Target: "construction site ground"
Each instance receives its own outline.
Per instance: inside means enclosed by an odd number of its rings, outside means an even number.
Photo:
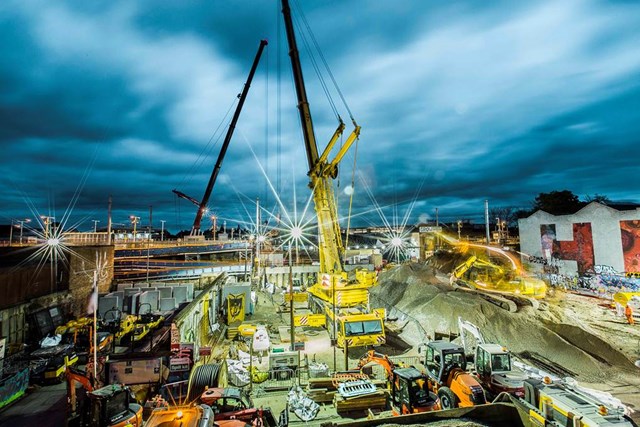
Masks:
[[[398,333],[397,338],[389,340],[394,344],[382,346],[377,350],[392,356],[416,356],[418,344],[435,337],[458,333],[457,320],[459,315],[478,326],[487,341],[499,343],[507,347],[521,360],[560,377],[573,377],[582,386],[608,392],[623,402],[633,412],[632,419],[640,420],[640,369],[633,364],[640,358],[640,325],[628,325],[624,317],[617,316],[609,301],[556,289],[550,289],[549,294],[538,309],[528,306],[519,307],[517,312],[513,313],[497,306],[476,295],[457,291],[449,283],[448,275],[426,265],[414,263],[396,267],[381,274],[378,286],[372,289],[373,300],[395,308],[394,313],[400,319],[389,327]],[[330,370],[342,371],[346,366],[354,368],[365,349],[350,349],[348,363],[341,349],[333,351],[326,330],[310,329],[298,329],[296,340],[304,339],[307,360],[326,363]],[[280,313],[282,297],[258,292],[258,308],[250,322],[268,325],[273,346],[288,346],[288,342],[279,343],[279,328],[289,324],[289,312]],[[276,415],[286,406],[286,391],[270,392],[264,390],[258,385],[254,385],[253,393],[256,404],[271,407]],[[331,403],[323,406],[313,424],[336,419],[337,415]],[[303,423],[291,413],[290,422]]]
[[[417,355],[417,345],[430,338],[458,333],[457,320],[459,315],[478,326],[487,341],[503,344],[522,360],[561,377],[573,377],[583,386],[608,392],[636,412],[631,416],[637,422],[640,418],[640,369],[633,364],[640,356],[640,324],[628,325],[623,317],[618,317],[608,301],[552,288],[540,309],[525,305],[513,313],[499,307],[476,295],[457,291],[450,285],[447,273],[426,265],[414,263],[399,266],[381,273],[378,286],[372,288],[372,300],[387,306],[398,320],[389,324],[389,328],[398,334],[389,334],[389,344],[376,349],[384,354],[409,358]],[[25,397],[0,413],[0,426],[35,424],[42,426],[60,425],[65,409],[65,388],[63,384],[56,386],[36,387]],[[307,360],[327,364],[330,371],[341,371],[348,367],[355,367],[365,349],[350,349],[348,362],[342,350],[331,347],[327,330],[301,327],[296,332],[296,341],[304,342]],[[258,290],[258,303],[254,314],[245,322],[267,326],[273,347],[289,347],[289,313],[282,311],[282,295],[271,295]],[[269,391],[261,384],[253,384],[252,395],[256,406],[270,407],[276,417],[286,407],[287,389]],[[305,423],[290,412],[290,425],[315,425],[340,419],[331,402],[322,405],[317,417],[311,422]],[[238,349],[248,350],[243,342],[236,340],[225,340],[215,348],[213,356],[222,359],[234,354]],[[454,422],[448,421],[440,425],[472,427],[482,424],[461,420]],[[268,368],[268,358],[264,357],[256,362],[263,371]]]

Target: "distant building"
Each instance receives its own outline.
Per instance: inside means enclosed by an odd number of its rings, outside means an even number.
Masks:
[[[527,218],[519,219],[520,247],[524,255],[524,261],[533,266],[535,270],[570,275],[584,275],[592,272],[621,273],[640,273],[640,204],[612,204],[606,205],[593,201],[572,215],[554,215],[539,210]]]

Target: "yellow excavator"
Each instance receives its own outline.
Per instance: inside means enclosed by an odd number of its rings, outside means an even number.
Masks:
[[[282,0],[282,6],[299,111],[309,169],[309,186],[312,190],[314,203],[318,224],[318,245],[320,266],[317,283],[308,288],[309,306],[314,313],[326,315],[326,325],[332,336],[339,346],[346,347],[377,345],[383,344],[386,340],[384,330],[384,314],[380,311],[371,310],[369,306],[369,288],[376,284],[376,273],[372,271],[358,271],[351,276],[346,272],[343,264],[344,251],[332,180],[338,176],[338,165],[349,149],[359,136],[360,128],[352,117],[354,129],[338,151],[333,160],[328,157],[339,140],[345,128],[343,121],[338,117],[339,125],[321,155],[318,150],[297,47],[296,39],[288,0]]]
[[[466,285],[472,288],[481,290],[496,291],[521,295],[536,298],[544,298],[546,294],[546,284],[542,280],[517,273],[515,270],[509,269],[480,258],[476,255],[472,255],[456,267],[451,274],[451,283],[462,282]]]

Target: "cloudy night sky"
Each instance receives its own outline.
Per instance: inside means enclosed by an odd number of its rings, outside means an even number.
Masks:
[[[361,138],[342,162],[337,191],[341,216],[348,214],[350,181],[355,180],[352,214],[357,225],[383,224],[373,206],[381,206],[388,221],[417,223],[434,217],[436,207],[441,220],[471,219],[481,223],[485,199],[493,207],[529,208],[536,194],[569,189],[582,199],[598,194],[615,201],[640,202],[637,151],[640,146],[640,2],[576,0],[554,1],[439,2],[420,0],[351,0],[291,1],[299,48],[319,149],[323,150],[338,122],[311,61],[318,63],[335,107],[347,125],[343,141],[352,130],[349,110],[362,129]],[[285,209],[303,211],[309,197],[306,160],[280,4],[276,0],[142,1],[58,1],[4,0],[0,6],[0,73],[1,223],[45,213],[60,220],[71,206],[70,222],[85,230],[106,224],[109,194],[113,200],[113,222],[124,223],[134,214],[147,224],[151,205],[155,227],[163,220],[171,232],[190,228],[197,207],[171,193],[172,188],[201,199],[261,38],[269,40],[248,95],[209,204],[213,212],[230,226],[251,220],[256,197],[271,212],[277,211],[274,193],[280,194]],[[347,105],[347,109],[322,63],[326,61]]]

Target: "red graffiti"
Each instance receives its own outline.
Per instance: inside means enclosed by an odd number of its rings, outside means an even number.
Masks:
[[[542,225],[541,230],[543,255],[546,249],[551,249],[553,258],[564,260],[572,260],[577,262],[577,269],[579,274],[583,274],[592,269],[595,264],[591,223],[573,223],[573,240],[569,241],[562,241],[556,240],[555,231],[555,226],[551,225]]]
[[[621,234],[625,271],[635,273],[640,272],[640,220],[627,220],[625,221],[620,221]]]

